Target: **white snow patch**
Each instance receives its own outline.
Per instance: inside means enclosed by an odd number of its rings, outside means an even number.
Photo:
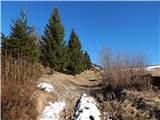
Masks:
[[[45,91],[46,92],[52,92],[54,89],[52,85],[44,82],[41,82],[37,84],[37,87],[40,88],[40,89]]]
[[[40,120],[59,120],[59,116],[60,118],[59,114],[63,109],[65,106],[65,102],[63,101],[59,101],[61,102],[54,102],[56,103],[49,102],[49,105],[45,107],[40,118]]]
[[[150,71],[157,68],[160,68],[160,65],[154,65],[156,66],[152,66],[146,67],[147,72],[148,71]]]
[[[75,110],[75,114],[74,118],[75,116],[74,120],[100,120],[100,118],[101,114],[96,105],[96,100],[92,97],[88,96],[85,94],[83,94],[80,99],[76,106]]]
[[[92,68],[93,66],[96,70],[100,70],[100,68],[92,64]]]

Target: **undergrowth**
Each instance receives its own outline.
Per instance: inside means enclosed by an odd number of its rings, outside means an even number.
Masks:
[[[36,61],[31,61],[30,59],[26,57],[22,57],[14,58],[9,55],[2,55],[2,64],[1,68],[2,72],[1,91],[1,116],[2,120],[34,120],[38,117],[38,113],[36,109],[36,102],[37,100],[34,94],[35,90],[36,90],[34,84],[35,80],[40,76],[41,72],[41,65]]]

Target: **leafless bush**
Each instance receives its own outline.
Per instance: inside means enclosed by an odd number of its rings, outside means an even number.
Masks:
[[[102,58],[102,62],[104,69],[103,75],[103,79],[106,84],[110,83],[113,86],[120,86],[124,88],[130,88],[140,90],[149,89],[150,85],[150,76],[148,75],[147,74],[145,70],[145,64],[146,66],[145,57],[142,55],[137,55],[119,54],[112,54],[107,47],[103,49]]]
[[[40,65],[36,62],[30,62],[29,59],[25,58],[19,57],[16,59],[15,59],[8,55],[4,55],[6,56],[2,56],[2,70],[1,93],[1,116],[2,120],[22,120],[36,119],[38,115],[38,113],[36,110],[36,102],[37,100],[35,96],[34,95],[35,88],[33,85],[34,80],[38,78],[38,77],[41,73],[41,69]]]

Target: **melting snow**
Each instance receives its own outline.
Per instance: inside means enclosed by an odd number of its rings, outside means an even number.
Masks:
[[[93,66],[96,70],[100,70],[100,68],[95,65],[92,64],[92,68]]]
[[[157,68],[160,68],[160,65],[156,65],[158,66],[152,66],[146,67],[146,70],[150,71]]]
[[[54,88],[53,87],[52,85],[44,82],[41,82],[37,84],[37,88],[38,87],[46,92],[52,92]]]
[[[61,102],[54,102],[56,103],[49,102],[49,105],[45,107],[40,118],[40,120],[59,120],[59,114],[63,109],[65,106],[65,102],[63,101],[59,101]]]
[[[95,99],[91,97],[86,95],[87,94],[83,94],[77,104],[75,110],[75,114],[74,118],[75,116],[74,120],[100,120],[100,116],[101,116],[100,112],[96,106],[96,101]]]

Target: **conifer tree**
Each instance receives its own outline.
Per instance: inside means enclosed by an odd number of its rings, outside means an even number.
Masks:
[[[68,70],[72,71],[74,74],[78,74],[82,72],[82,70],[83,72],[85,68],[83,62],[83,53],[81,44],[79,39],[75,31],[73,30],[72,30],[69,41],[68,42],[68,47],[67,45],[68,49],[69,61]]]
[[[1,34],[1,51],[2,55],[4,55],[6,50],[6,44],[7,46],[6,42],[7,38],[2,32]]]
[[[5,53],[13,55],[11,56],[17,58],[19,55],[24,56],[26,56],[30,58],[31,59],[37,59],[38,55],[38,48],[36,44],[35,45],[36,38],[32,35],[33,31],[33,27],[29,26],[28,23],[27,19],[27,15],[26,11],[22,11],[20,16],[14,21],[13,20],[13,25],[11,27],[11,31],[9,37],[2,41],[2,53]],[[4,51],[6,52],[3,52]]]
[[[92,67],[92,64],[88,53],[87,52],[86,50],[84,54],[85,65],[85,69],[88,70]]]
[[[65,40],[63,47],[64,45],[63,58],[63,62],[64,60],[63,64],[63,68],[66,69],[67,69],[67,67],[69,63],[69,58],[68,51],[67,42]]]
[[[58,9],[56,8],[55,8],[52,14],[49,19],[49,23],[46,26],[44,31],[44,35],[42,36],[43,42],[41,44],[41,60],[43,64],[52,68],[53,68],[58,71],[62,71],[65,67],[66,66],[64,56],[65,52],[64,51],[65,46],[64,35],[64,28],[61,22],[61,20]]]
[[[4,55],[10,52],[8,50],[7,48],[9,39],[8,41],[8,37],[6,37],[2,32],[1,34],[1,51],[2,55]]]

